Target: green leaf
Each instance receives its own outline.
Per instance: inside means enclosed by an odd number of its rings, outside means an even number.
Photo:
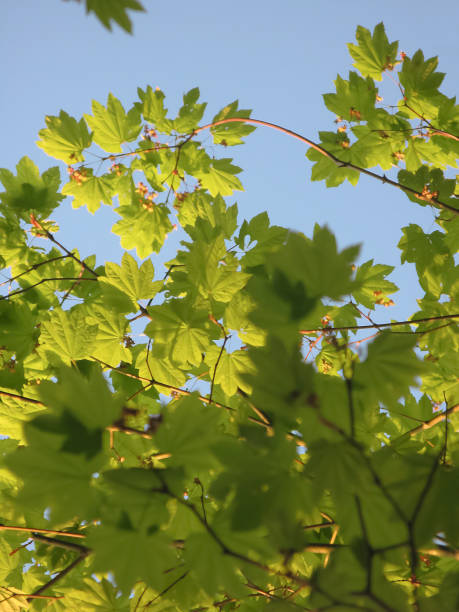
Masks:
[[[167,461],[168,466],[183,467],[190,476],[194,476],[201,471],[206,471],[214,464],[213,447],[218,441],[220,436],[219,425],[224,415],[222,409],[204,405],[194,396],[190,396],[181,399],[165,411],[163,421],[156,435],[155,440],[161,453],[170,453],[171,457]]]
[[[14,352],[18,360],[22,359],[31,352],[34,347],[38,334],[36,327],[36,318],[30,309],[27,304],[16,304],[11,301],[4,300],[0,302],[0,318],[1,322],[0,335],[0,346]]]
[[[128,206],[121,206],[114,210],[123,218],[113,225],[112,230],[113,233],[120,236],[120,242],[122,247],[128,250],[135,248],[139,257],[143,259],[155,252],[159,252],[163,245],[168,234],[172,229],[172,225],[169,219],[169,210],[164,204],[158,204],[147,210],[134,203]]]
[[[230,122],[211,127],[211,131],[215,144],[223,144],[229,146],[243,144],[242,138],[246,136],[255,130],[254,126],[244,122]],[[238,109],[238,99],[226,106],[213,118],[212,123],[231,118],[249,118],[251,114],[251,109]]]
[[[201,182],[203,188],[208,189],[213,197],[219,194],[223,196],[232,195],[235,190],[244,191],[240,181],[235,175],[242,171],[240,168],[231,164],[232,159],[227,158],[222,159],[216,159],[212,160],[210,166],[204,170],[196,170],[195,175]]]
[[[0,403],[0,429],[2,436],[7,436],[13,440],[16,440],[22,443],[25,441],[23,428],[26,422],[28,422],[32,416],[43,411],[42,405],[25,401],[15,398],[2,395]]]
[[[126,114],[120,101],[110,93],[108,96],[106,108],[98,102],[93,99],[92,106],[92,115],[85,115],[85,119],[93,131],[93,136],[94,142],[107,152],[122,152],[121,145],[126,142],[130,142],[136,139],[141,129],[140,116],[137,108],[133,108]]]
[[[167,535],[160,531],[156,531],[150,534],[146,531],[126,529],[110,526],[101,526],[91,533],[87,540],[89,546],[95,551],[94,564],[94,572],[112,572],[119,588],[127,595],[137,580],[141,579],[159,591],[171,580],[170,575],[164,573],[178,563]],[[153,524],[155,517],[151,517]]]
[[[404,170],[400,170],[398,174],[398,180],[400,184],[411,188],[417,191],[421,194],[426,194],[420,196],[406,192],[407,197],[412,201],[424,206],[428,204],[435,206],[435,202],[431,202],[433,197],[448,205],[459,210],[457,206],[457,199],[454,197],[455,181],[444,177],[444,173],[439,168],[429,169],[427,166],[423,165],[414,173]]]
[[[147,260],[139,267],[136,261],[129,253],[125,252],[122,258],[121,266],[115,263],[109,262],[105,263],[105,276],[100,276],[98,281],[108,284],[117,288],[129,297],[132,303],[134,311],[138,310],[138,301],[144,299],[152,299],[163,286],[163,281],[153,281],[154,275],[154,268],[151,260]]]
[[[251,362],[247,351],[237,350],[230,353],[216,345],[212,345],[207,351],[205,361],[210,369],[210,377],[215,383],[220,385],[223,391],[229,396],[235,395],[240,386],[244,391],[244,379],[240,375],[251,371]]]
[[[384,278],[394,270],[394,267],[380,264],[373,264],[373,260],[369,260],[357,268],[355,278],[355,282],[358,288],[351,293],[358,304],[359,303],[369,308],[373,309],[376,304],[386,304],[390,303],[387,296],[399,290],[396,285]]]
[[[313,392],[313,379],[312,368],[309,364],[305,364],[301,357],[297,345],[287,347],[277,338],[268,337],[268,341],[264,347],[250,348],[249,355],[252,365],[249,372],[242,375],[246,384],[252,388],[251,401],[256,406],[265,414],[274,415],[277,423],[285,423],[293,430],[300,407],[304,406]]]
[[[116,189],[112,175],[94,176],[92,169],[86,169],[81,181],[71,180],[62,187],[62,194],[75,197],[72,203],[73,208],[78,208],[86,204],[89,212],[94,213],[99,209],[101,202],[107,205],[112,205],[112,199],[116,192]]]
[[[196,309],[192,301],[181,299],[175,299],[161,305],[151,306],[148,310],[152,319],[145,329],[145,333],[154,340],[155,344],[161,344],[167,347],[167,351],[171,360],[184,365],[199,365],[203,358],[203,353],[209,348],[213,330],[217,327],[210,323],[208,313],[204,310]]]
[[[92,356],[105,362],[116,365],[122,361],[128,364],[131,360],[131,354],[128,348],[124,345],[129,329],[127,321],[124,315],[108,309],[103,305],[96,304],[92,306],[86,319],[87,323],[97,325],[97,331],[94,338],[94,343],[92,352]]]
[[[246,267],[256,266],[262,264],[267,254],[276,250],[284,243],[288,233],[286,229],[278,226],[270,226],[268,214],[263,212],[251,219],[250,222],[244,221],[241,226],[239,235],[237,239],[237,244],[246,251],[241,261]],[[248,241],[245,240],[249,237]]]
[[[402,229],[404,235],[399,242],[398,246],[401,250],[401,262],[411,262],[415,263],[421,287],[428,293],[438,297],[443,293],[448,294],[449,275],[454,273],[454,260],[445,240],[445,235],[439,231],[435,231],[430,234],[425,234],[419,226],[414,223]]]
[[[132,24],[126,10],[141,11],[145,10],[141,3],[137,0],[86,0],[86,13],[93,12],[105,28],[111,31],[112,27],[112,21],[117,23],[123,29],[128,33],[132,33]]]
[[[199,99],[200,92],[198,87],[196,87],[187,92],[183,97],[183,105],[179,110],[178,116],[174,121],[174,126],[177,131],[181,133],[185,133],[190,132],[196,128],[204,113],[207,103],[197,104],[197,100]]]
[[[386,70],[392,70],[396,62],[396,58],[398,46],[398,42],[389,43],[388,39],[385,32],[384,24],[381,22],[375,26],[372,36],[369,30],[361,26],[357,27],[356,35],[357,45],[350,43],[348,45],[349,53],[355,61],[354,65],[361,73],[365,77],[369,77],[378,81],[382,81],[382,72]]]
[[[369,345],[367,359],[363,362],[356,365],[353,380],[356,389],[362,394],[362,398],[366,395],[389,405],[402,396],[408,393],[409,387],[415,385],[415,377],[421,375],[425,370],[424,364],[416,356],[413,350],[416,343],[416,336],[409,334],[400,335],[392,334],[389,330],[379,334],[375,340]]]
[[[128,469],[118,469],[105,471],[103,475],[104,483],[109,487],[106,487],[109,502],[113,509],[119,508],[123,511],[127,511],[130,519],[138,528],[148,528],[151,524],[152,516],[157,523],[166,523],[169,518],[169,511],[165,503],[165,498],[161,495],[155,495],[151,493],[160,492],[163,488],[163,484],[157,474],[150,470],[135,467]]]
[[[59,308],[55,308],[52,312],[48,321],[44,321],[41,326],[41,332],[39,340],[40,348],[45,354],[50,353],[55,355],[55,360],[57,359],[68,365],[77,360],[89,358],[91,355],[94,343],[94,336],[97,331],[97,326],[88,324],[84,313],[79,309],[75,308],[69,311],[64,311]]]
[[[93,516],[96,505],[95,489],[91,486],[92,476],[101,467],[101,457],[97,456],[89,461],[84,455],[51,450],[41,447],[35,448],[20,448],[6,459],[7,466],[23,480],[24,484],[16,501],[23,509],[32,508],[43,511],[47,508],[51,508],[52,519],[56,522],[70,520],[76,515]]]
[[[177,117],[169,119],[163,92],[148,86],[128,111],[110,93],[106,107],[95,102],[87,124],[62,112],[41,131],[40,148],[68,163],[79,162],[92,142],[122,154],[102,156],[110,169],[89,170],[84,163],[69,167],[70,182],[61,190],[58,168],[41,173],[27,157],[19,162],[17,172],[0,170],[5,189],[0,202],[0,261],[4,294],[0,296],[0,439],[0,569],[2,610],[29,607],[52,612],[154,610],[159,612],[295,610],[388,610],[410,612],[415,599],[420,610],[458,610],[454,552],[459,548],[457,512],[459,400],[459,282],[455,257],[459,246],[458,220],[447,210],[436,211],[437,228],[405,227],[400,242],[401,264],[414,264],[420,284],[410,283],[410,296],[425,290],[413,314],[406,312],[384,332],[377,328],[374,343],[354,327],[377,304],[388,304],[396,287],[387,279],[392,267],[367,261],[357,266],[358,246],[340,249],[331,230],[317,225],[309,236],[271,225],[265,211],[244,222],[230,196],[241,187],[238,168],[228,159],[218,160],[208,138],[196,139],[205,108],[197,87],[185,94]],[[320,132],[321,147],[309,149],[313,180],[325,180],[327,186],[358,182],[360,167],[396,172],[410,200],[427,207],[438,200],[457,210],[458,104],[440,92],[436,58],[426,60],[420,51],[399,63],[380,23],[372,33],[359,26],[351,54],[359,73],[336,81],[336,93],[325,95],[326,107],[339,115],[333,131]],[[91,212],[116,200],[121,219],[114,227],[124,249],[135,249],[145,262],[126,252],[96,267],[95,255],[83,259],[47,217],[67,194]],[[249,113],[233,102],[222,110],[209,128],[216,144],[239,145],[253,129]],[[114,19],[128,27],[126,11],[141,4],[127,0],[94,0],[86,4],[110,26]],[[375,81],[399,64],[400,88],[385,89],[381,100]],[[157,278],[149,256],[155,251],[166,268]],[[53,600],[24,601],[48,588]],[[176,215],[178,232],[164,242]],[[41,234],[34,217],[50,231]],[[125,143],[131,143],[136,155],[127,154]]]
[[[55,167],[48,169],[40,176],[38,168],[31,159],[25,156],[16,164],[17,176],[15,176],[7,169],[0,168],[0,180],[7,191],[0,193],[2,205],[25,221],[30,222],[30,213],[34,214],[41,219],[46,217],[59,205],[63,198],[58,192],[60,181],[59,169]]]
[[[62,368],[59,372],[59,383],[53,383],[46,381],[40,385],[39,394],[44,404],[56,411],[69,411],[77,419],[91,429],[103,428],[111,424],[119,418],[121,410],[121,400],[114,397],[108,388],[105,380],[97,367],[91,370],[87,378],[74,369]]]
[[[225,555],[217,543],[210,538],[208,534],[204,533],[197,533],[188,538],[186,553],[187,560],[191,568],[199,583],[204,585],[205,590],[211,595],[215,596],[219,593],[229,591],[233,593],[241,591],[242,585],[236,567],[234,560]]]
[[[237,227],[237,204],[228,207],[221,196],[217,196],[213,199],[208,193],[203,190],[198,190],[192,193],[188,193],[184,199],[174,204],[174,208],[178,210],[178,217],[181,224],[191,236],[192,229],[196,224],[197,219],[201,219],[207,221],[212,228],[217,228],[224,233],[225,238],[229,239],[233,234]]]
[[[127,594],[120,597],[117,588],[104,577],[98,582],[90,578],[84,578],[81,588],[69,587],[59,587],[64,594],[66,611],[71,612],[79,612],[85,609],[97,612],[130,612],[130,602]]]
[[[424,60],[423,51],[419,50],[410,58],[405,56],[399,76],[400,82],[404,89],[404,94],[410,105],[412,103],[419,107],[420,111],[430,115],[435,112],[435,108],[442,97],[438,90],[446,74],[436,71],[438,64],[438,58],[434,57]]]
[[[270,267],[283,272],[291,281],[300,282],[304,285],[308,297],[319,297],[326,296],[336,299],[352,291],[357,283],[351,278],[353,262],[359,253],[360,247],[357,245],[338,251],[335,236],[326,226],[321,227],[317,223],[311,240],[300,234],[290,233],[285,247],[272,255],[268,259]]]
[[[224,261],[226,257],[226,248],[223,236],[220,234],[210,242],[198,241],[193,244],[186,261],[187,270],[192,281],[202,297],[226,303],[230,301],[237,292],[243,289],[249,279],[249,275],[238,271],[232,266],[226,265]]]
[[[83,150],[89,147],[92,141],[92,137],[83,118],[78,121],[66,113],[65,111],[61,110],[58,116],[47,116],[45,120],[47,127],[39,131],[39,135],[41,139],[36,144],[49,155],[63,161],[69,164],[84,161]]]
[[[164,105],[165,94],[158,88],[154,91],[149,84],[144,92],[140,87],[137,91],[141,102],[136,104],[136,108],[140,110],[145,120],[150,123],[156,128],[166,134],[170,134],[173,128],[173,124],[172,120],[167,119],[167,110]]]
[[[311,181],[326,180],[326,187],[335,187],[340,185],[346,179],[354,186],[357,184],[360,174],[357,170],[338,165],[332,160],[323,154],[313,148],[309,148],[305,156],[312,161],[316,162],[312,168],[311,177]],[[319,132],[320,142],[320,146],[326,151],[331,153],[343,162],[348,162],[352,163],[352,148],[349,150],[349,139],[345,134],[332,132]]]
[[[323,98],[327,108],[338,116],[348,121],[359,121],[369,119],[375,110],[375,106],[377,90],[371,78],[364,79],[353,72],[349,72],[349,81],[343,80],[339,75],[335,82],[336,90],[336,94],[324,94]]]

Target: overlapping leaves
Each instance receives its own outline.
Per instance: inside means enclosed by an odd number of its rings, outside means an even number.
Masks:
[[[130,110],[110,93],[106,107],[94,101],[91,114],[78,121],[64,113],[48,118],[38,146],[69,165],[69,180],[60,192],[58,168],[41,173],[27,157],[19,162],[16,174],[1,169],[1,264],[10,266],[0,304],[0,434],[0,484],[4,529],[0,557],[3,580],[10,583],[3,605],[23,605],[28,593],[52,592],[52,612],[77,609],[134,610],[276,609],[454,610],[457,606],[457,530],[453,509],[457,501],[458,279],[455,257],[459,244],[456,185],[447,167],[454,164],[457,106],[438,91],[442,80],[435,58],[425,60],[421,52],[396,60],[397,44],[388,42],[382,23],[371,32],[359,26],[356,45],[348,46],[358,73],[336,80],[336,93],[325,95],[326,106],[338,116],[336,131],[320,132],[322,150],[310,149],[314,178],[334,187],[347,178],[355,185],[361,168],[399,166],[398,178],[413,203],[446,205],[436,228],[402,227],[401,262],[415,265],[424,296],[408,321],[379,325],[379,306],[389,306],[396,287],[388,277],[394,268],[372,261],[358,262],[359,246],[338,250],[336,238],[326,226],[315,225],[311,238],[271,224],[266,213],[241,221],[236,206],[224,200],[242,187],[233,160],[212,155],[197,138],[206,107],[195,88],[185,94],[177,116],[169,117],[163,92],[148,85]],[[94,255],[83,260],[53,236],[48,218],[65,195],[94,214],[102,203],[117,202],[120,219],[113,228],[125,250],[135,249],[143,263],[125,251],[120,262],[97,267]],[[215,145],[239,145],[254,127],[238,120],[251,115],[234,101],[216,115],[211,128]],[[113,19],[129,30],[126,9],[140,9],[138,2],[86,3],[108,27]],[[181,247],[159,278],[149,256],[161,251],[174,223],[181,224]],[[399,81],[405,97],[390,111],[381,108],[376,82],[389,69]],[[100,173],[81,163],[92,141],[106,151]],[[37,540],[38,529],[52,529],[33,551],[23,546],[23,528]],[[375,339],[362,351],[361,319]],[[27,242],[30,229],[41,236],[40,246]],[[30,609],[43,610],[43,600],[35,598]],[[134,155],[125,155],[125,142],[133,145]]]

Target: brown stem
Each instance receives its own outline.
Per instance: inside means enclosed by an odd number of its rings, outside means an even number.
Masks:
[[[211,403],[212,399],[215,381],[218,366],[225,348],[225,346],[229,338],[229,336],[225,334],[224,340],[221,347],[220,351],[215,364],[212,378],[210,391],[209,398],[209,403]]]
[[[69,280],[76,281],[84,280],[93,281],[97,281],[97,278],[79,277],[48,277],[50,278],[45,278],[33,284],[19,290],[14,291],[5,296],[0,296],[0,299],[8,299],[14,296],[14,295],[18,295],[23,293],[40,285],[45,282],[52,281],[65,281]]]
[[[33,532],[30,537],[34,540],[53,546],[76,552],[87,555],[90,551],[87,547],[71,542],[62,541],[55,538],[51,538],[35,532]]]
[[[421,432],[429,429],[441,422],[450,415],[454,413],[459,412],[459,403],[440,413],[416,427],[403,434],[394,441],[395,444],[406,438],[417,434]]]
[[[435,548],[421,548],[420,551],[421,553],[433,556],[448,558],[453,558],[459,561],[459,550],[454,550],[447,547],[437,547]]]
[[[32,595],[27,598],[27,601],[34,599],[37,595],[41,595],[42,592],[46,590],[52,586],[57,582],[63,578],[82,562],[86,557],[89,553],[89,549],[88,551],[79,555],[71,564],[61,571],[53,578],[36,590]]]
[[[120,374],[142,381],[148,381],[152,385],[162,387],[181,395],[186,396],[191,396],[193,393],[175,386],[152,379],[149,379],[145,377],[137,376],[119,369],[91,355],[91,358],[108,368]],[[235,409],[229,406],[220,403],[203,396],[199,395],[198,399],[204,402],[233,412]]]
[[[106,430],[110,432],[117,432],[124,433],[130,435],[134,435],[132,434],[138,435],[146,439],[152,439],[152,435],[144,431],[124,426],[118,425],[113,425],[106,427]]]
[[[369,329],[410,325],[439,320],[459,318],[459,313],[455,314],[452,314],[415,319],[403,321],[397,321],[386,323],[350,326],[322,327],[305,330],[300,330],[299,333],[303,335],[309,335],[307,334],[340,331],[348,331],[364,329]]]
[[[24,275],[29,273],[37,269],[42,266],[53,262],[59,260],[64,259],[70,257],[67,255],[61,255],[32,265],[26,270],[16,275],[11,277],[5,281],[1,282],[0,286],[10,283],[16,280]]]
[[[83,534],[53,530],[45,529],[33,528],[18,526],[13,526],[0,524],[0,531],[5,530],[15,531],[40,534],[57,535],[74,538],[84,538],[87,537]]]
[[[326,521],[328,522],[314,524],[302,526],[304,530],[312,530],[325,528],[334,526],[336,522],[330,521]]]
[[[35,219],[35,217],[31,214],[31,223],[36,227],[42,231],[49,240],[55,244],[62,250],[70,257],[78,263],[85,268],[85,270],[92,274],[93,276],[98,277],[98,274],[91,268],[82,260],[78,258],[75,254],[70,251],[55,238],[51,232],[44,228],[39,221]]]
[[[397,188],[410,193],[424,200],[423,194],[407,186],[402,185],[396,181],[388,178],[384,175],[377,174],[367,169],[348,162],[343,161],[313,141],[295,132],[282,127],[276,124],[260,120],[248,118],[233,117],[217,121],[195,129],[192,136],[206,129],[233,122],[249,123],[268,127],[279,131],[299,140],[315,150],[335,163],[338,167],[349,168]],[[434,198],[430,198],[429,203],[434,204],[443,209],[452,212],[459,216],[459,210]]]
[[[419,118],[426,123],[430,130],[433,135],[440,135],[454,140],[459,142],[459,137],[451,133],[435,128],[436,127],[420,113],[419,113],[409,105],[407,104],[406,99],[403,104],[408,109]]]
[[[32,398],[28,398],[17,394],[12,393],[2,390],[0,390],[0,396],[4,396],[9,397],[31,403],[41,406],[46,406],[40,401]]]

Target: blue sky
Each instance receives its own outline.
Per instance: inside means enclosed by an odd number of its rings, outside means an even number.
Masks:
[[[148,13],[132,13],[135,34],[131,37],[115,26],[113,34],[106,31],[94,17],[86,16],[82,4],[57,0],[15,0],[2,5],[0,32],[3,94],[0,98],[2,144],[0,166],[12,169],[25,153],[43,169],[60,164],[64,177],[65,165],[46,156],[35,144],[46,115],[57,115],[62,108],[77,118],[90,111],[92,98],[104,103],[110,91],[128,107],[135,101],[137,86],[159,86],[166,94],[168,108],[174,112],[180,104],[183,93],[199,85],[202,99],[209,103],[205,119],[211,119],[223,106],[237,98],[242,108],[252,108],[254,117],[282,125],[317,140],[317,131],[335,129],[334,116],[324,107],[321,94],[332,91],[337,72],[346,77],[352,63],[345,44],[354,41],[355,28],[359,24],[371,29],[382,19],[390,40],[400,40],[400,49],[410,55],[420,47],[427,57],[439,54],[441,70],[447,74],[442,91],[451,96],[459,79],[457,31],[459,8],[457,0],[378,2],[367,0],[329,1],[285,0],[281,3],[233,0],[230,4],[208,0],[164,2],[143,0]],[[248,138],[248,144],[225,151],[245,170],[241,177],[246,191],[236,196],[241,218],[249,218],[266,209],[272,222],[310,234],[315,222],[326,223],[335,232],[340,247],[362,241],[361,261],[374,258],[376,262],[399,265],[398,243],[403,225],[418,223],[427,231],[434,230],[434,211],[412,204],[402,193],[363,176],[355,189],[348,184],[334,190],[309,180],[311,165],[300,142],[261,127]],[[73,210],[67,202],[53,217],[62,228],[59,237],[69,249],[77,246],[83,255],[97,253],[99,263],[121,260],[119,239],[109,229],[118,217],[106,205],[93,217],[85,209]],[[415,298],[420,296],[413,267],[405,264],[391,277],[401,288],[393,308],[378,307],[377,321],[407,318],[416,308]],[[398,94],[386,76],[381,87],[386,100]],[[172,251],[174,235],[168,239]]]

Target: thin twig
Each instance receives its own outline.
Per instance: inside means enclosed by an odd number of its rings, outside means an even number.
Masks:
[[[45,407],[45,405],[40,401],[35,399],[22,396],[18,394],[16,394],[2,390],[0,390],[0,396],[4,396],[34,404],[40,406]]]
[[[82,279],[83,274],[84,270],[83,266],[81,266],[79,275],[78,276],[78,280],[77,280],[71,285],[62,298],[60,302],[60,306],[62,307],[62,305]]]
[[[87,554],[91,551],[89,548],[73,542],[68,542],[45,536],[36,532],[32,532],[30,537],[34,540],[42,543],[72,551],[77,552],[80,554]]]
[[[425,421],[421,424],[398,437],[393,443],[397,443],[404,439],[431,428],[437,424],[443,421],[445,418],[454,413],[459,412],[459,403],[458,403],[433,417],[427,421]]]
[[[149,607],[156,601],[169,591],[178,583],[182,580],[188,575],[189,571],[188,570],[185,572],[176,579],[169,585],[166,587],[151,600],[146,604],[145,603],[145,608]]]
[[[210,123],[197,128],[176,145],[168,145],[162,148],[176,148],[180,151],[183,146],[196,135],[202,131],[208,129],[221,125],[234,122],[254,124],[274,129],[299,140],[329,159],[338,167],[351,169],[361,174],[364,174],[381,182],[397,188],[405,192],[409,193],[430,204],[434,204],[443,209],[459,215],[459,210],[433,197],[428,199],[420,192],[410,187],[401,184],[389,178],[385,175],[380,175],[365,168],[356,165],[350,162],[346,162],[340,159],[313,141],[293,131],[276,124],[257,119],[237,117],[232,117]],[[150,149],[139,149],[135,151],[127,153],[120,153],[117,157],[140,154],[155,150],[155,146]],[[116,156],[109,156],[101,159],[104,161],[112,158]]]
[[[40,534],[56,535],[74,538],[86,538],[85,534],[81,534],[77,533],[54,530],[36,528],[32,528],[19,526],[13,526],[0,524],[0,531],[6,531],[6,530],[23,532]]]
[[[66,280],[77,281],[85,280],[92,281],[97,281],[97,278],[79,277],[48,277],[50,278],[45,278],[29,286],[12,292],[4,296],[0,296],[0,299],[6,300],[12,297],[26,292],[40,285],[45,282],[52,281],[68,281]]]
[[[93,276],[98,277],[98,274],[91,268],[82,260],[80,259],[57,240],[53,235],[53,234],[43,227],[39,221],[31,213],[30,220],[31,224],[41,230],[49,240],[55,244],[69,256],[85,268],[85,270],[92,274]]]
[[[28,269],[16,275],[11,277],[5,281],[1,282],[0,285],[1,286],[8,284],[29,273],[37,269],[42,266],[53,262],[59,260],[64,259],[70,256],[66,254],[67,255],[62,255],[54,257],[44,261],[31,265]]]
[[[229,336],[225,334],[224,340],[220,349],[220,351],[215,364],[212,378],[210,391],[209,398],[209,403],[211,403],[212,399],[215,381],[218,366],[225,348],[225,346],[229,338]]]
[[[148,381],[152,385],[162,387],[181,395],[188,396],[194,395],[194,393],[169,384],[158,381],[154,378],[150,380],[149,378],[134,375],[117,368],[91,355],[91,358],[108,368],[120,374],[139,380]],[[211,404],[229,411],[234,411],[235,409],[229,406],[219,403],[214,400],[210,401],[208,397],[198,395],[198,399],[204,403]]]
[[[396,321],[385,323],[377,323],[366,325],[342,326],[338,326],[334,327],[330,326],[314,328],[305,330],[300,330],[299,333],[303,335],[307,335],[315,333],[331,333],[337,331],[350,331],[364,329],[371,329],[410,325],[438,320],[451,319],[459,319],[459,313],[451,314],[421,318],[403,321]]]
[[[82,553],[68,566],[61,571],[53,578],[36,590],[32,595],[27,598],[27,601],[31,600],[52,586],[57,582],[63,578],[82,562],[90,552],[89,549],[86,553]]]

